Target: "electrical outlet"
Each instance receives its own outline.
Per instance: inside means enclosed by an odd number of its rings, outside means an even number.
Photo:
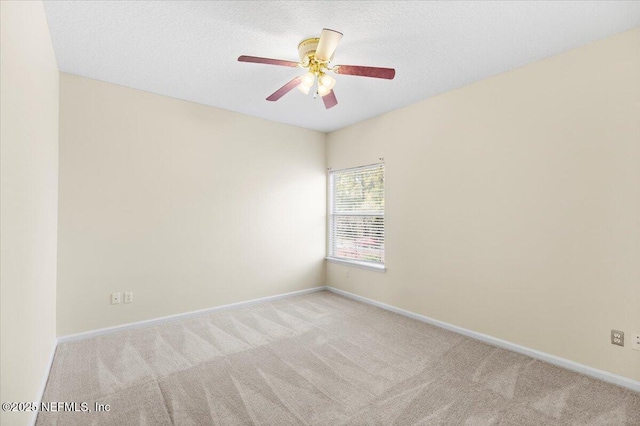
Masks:
[[[111,296],[111,304],[120,304],[121,302],[121,293],[117,292],[119,293],[112,293]]]
[[[615,330],[611,330],[611,344],[620,346],[624,346],[624,333],[623,331]]]
[[[350,269],[347,267],[345,267],[344,277],[348,279],[350,275]]]
[[[634,334],[636,335],[632,335],[632,339],[631,346],[632,349],[640,351],[640,334]]]
[[[133,292],[125,292],[124,295],[124,303],[132,303],[133,301]]]

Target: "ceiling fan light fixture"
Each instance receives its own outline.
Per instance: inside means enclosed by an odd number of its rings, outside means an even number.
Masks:
[[[328,90],[327,91],[331,90],[335,86],[336,82],[334,78],[329,75],[325,74],[321,74],[319,78],[319,87],[324,87]]]
[[[276,101],[296,87],[307,96],[317,81],[316,90],[314,90],[314,100],[319,94],[322,98],[326,109],[334,108],[338,103],[336,96],[333,90],[336,83],[335,79],[325,73],[330,71],[337,74],[376,78],[392,80],[395,76],[395,69],[352,65],[330,65],[339,42],[342,37],[342,33],[330,29],[324,28],[319,38],[309,38],[302,41],[298,46],[298,51],[300,62],[295,62],[283,60],[250,56],[243,55],[238,58],[239,62],[249,62],[306,69],[308,71],[303,75],[294,78],[268,97],[266,101]]]
[[[332,90],[326,86],[323,86],[319,85],[318,88],[318,94],[323,97],[329,94]]]
[[[315,82],[315,74],[311,72],[308,72],[302,76],[301,82],[297,87],[300,91],[306,95],[308,94],[311,88]]]
[[[309,92],[311,88],[311,86],[305,86],[304,83],[300,83],[297,87],[303,94],[307,95]]]
[[[307,73],[303,75],[301,85],[308,87],[312,87],[315,81],[315,77],[314,73],[310,72],[307,72]]]
[[[331,92],[334,87],[336,83],[335,79],[330,76],[325,74],[321,74],[318,78],[318,94],[321,96],[325,96]]]

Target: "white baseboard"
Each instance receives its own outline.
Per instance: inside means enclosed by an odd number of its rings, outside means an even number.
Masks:
[[[419,314],[361,296],[329,286],[325,288],[332,292],[354,300],[369,304],[407,317],[449,330],[480,341],[525,355],[564,368],[613,384],[638,392],[640,392],[640,382],[632,379],[594,368],[556,356],[477,332],[460,327]]]
[[[46,373],[41,383],[38,395],[38,400],[40,403],[43,399],[46,387],[50,374],[57,347],[57,340],[54,340],[54,344],[49,357],[48,364],[46,369]],[[30,424],[35,426],[37,420],[37,416],[40,410],[33,411],[32,418]]]
[[[326,286],[319,286],[311,288],[297,291],[244,301],[229,304],[200,310],[187,312],[153,319],[130,323],[68,335],[58,337],[58,344],[71,342],[113,333],[128,330],[157,325],[178,320],[202,315],[228,309],[247,306],[258,303],[270,301],[327,290]]]

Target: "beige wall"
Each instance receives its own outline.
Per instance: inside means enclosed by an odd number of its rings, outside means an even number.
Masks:
[[[325,195],[326,153],[325,134],[62,73],[60,79],[60,190],[58,304],[58,336],[206,308],[324,285]],[[110,305],[110,293],[134,291],[134,304]]]
[[[58,154],[58,71],[42,2],[11,2],[1,1],[0,6],[0,68],[1,212],[0,298],[1,302],[1,401],[39,401],[55,346],[56,308],[56,245]],[[0,416],[2,425],[28,424],[34,413],[3,412]]]
[[[330,134],[328,138],[328,166],[336,169],[377,162],[379,156],[386,159],[386,274],[353,268],[347,278],[344,265],[327,264],[327,283],[350,292],[633,379],[640,380],[640,351],[610,345],[609,332],[614,328],[640,335],[640,115],[640,28],[564,54],[453,91]]]

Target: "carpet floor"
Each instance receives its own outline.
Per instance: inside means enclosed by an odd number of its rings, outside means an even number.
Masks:
[[[374,307],[324,291],[231,310],[227,310],[157,326],[116,333],[58,345],[43,401],[87,403],[88,410],[95,410],[95,403],[110,404],[109,412],[40,412],[36,425],[294,425],[640,425],[640,394],[609,384]]]

